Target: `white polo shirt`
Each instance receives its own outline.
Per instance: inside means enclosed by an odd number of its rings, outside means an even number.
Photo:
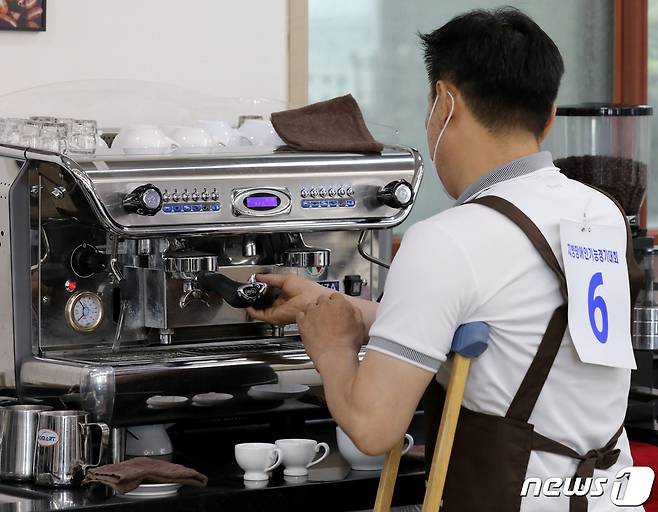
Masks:
[[[553,312],[562,302],[557,279],[522,231],[507,218],[485,206],[461,203],[476,196],[497,195],[515,204],[538,226],[561,263],[559,219],[582,220],[585,209],[590,223],[624,227],[624,220],[619,209],[604,195],[563,175],[554,167],[550,153],[541,152],[513,161],[483,177],[461,196],[456,206],[416,224],[408,229],[388,275],[384,295],[371,330],[368,349],[387,354],[438,374],[438,380],[445,384],[449,370],[445,364],[455,330],[462,324],[477,321],[487,322],[491,332],[489,348],[481,357],[473,361],[464,396],[464,406],[474,411],[504,416],[533,358]],[[571,447],[582,454],[605,445],[624,421],[630,382],[630,371],[580,363],[568,330],[530,420],[537,432]],[[564,456],[542,452],[532,452],[527,472],[527,477],[572,477],[578,461]],[[523,498],[521,510],[525,512],[568,512],[568,498],[530,498]],[[616,465],[606,471],[595,470],[594,477],[608,477],[611,483],[620,469],[632,465],[627,436],[624,432],[616,445],[622,452]],[[589,512],[617,511],[608,496],[590,499]]]

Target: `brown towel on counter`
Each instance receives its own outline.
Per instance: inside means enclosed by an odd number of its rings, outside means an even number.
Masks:
[[[365,124],[360,108],[352,95],[348,94],[344,96],[306,106],[301,108],[272,113],[271,118],[272,123],[279,136],[293,149],[305,151],[377,153],[383,151],[383,145],[374,139]]]
[[[124,494],[133,490],[143,483],[173,483],[196,487],[205,487],[208,480],[206,476],[194,470],[181,465],[175,464],[161,460],[142,457],[137,457],[120,463],[106,465],[89,470],[83,483],[101,483],[113,488],[118,494]]]

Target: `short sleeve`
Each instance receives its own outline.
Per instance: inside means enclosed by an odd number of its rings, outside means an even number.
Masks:
[[[477,307],[477,285],[470,260],[456,238],[442,228],[438,222],[424,221],[411,227],[406,233],[387,276],[384,294],[374,322],[369,332],[370,340],[367,348],[393,356],[432,372],[436,372],[449,353],[454,332]]]

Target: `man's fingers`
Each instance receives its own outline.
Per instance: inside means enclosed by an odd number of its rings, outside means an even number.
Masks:
[[[285,282],[285,281],[288,276],[285,274],[256,274],[256,280],[278,288],[282,288]]]

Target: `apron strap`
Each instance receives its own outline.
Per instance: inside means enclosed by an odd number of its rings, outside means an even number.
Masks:
[[[565,275],[549,244],[537,226],[518,208],[510,202],[498,196],[483,196],[469,202],[483,205],[493,209],[505,216],[521,229],[559,280],[561,292],[565,302],[555,310],[540,343],[536,354],[522,381],[520,386],[510,405],[505,417],[524,422],[528,422],[543,387],[547,379],[562,342],[567,326],[568,318],[567,295],[567,285]]]
[[[581,486],[585,479],[593,477],[594,469],[605,470],[613,466],[618,460],[620,453],[620,449],[616,449],[615,447],[619,438],[623,432],[623,424],[605,446],[599,449],[589,451],[583,456],[571,448],[557,441],[553,440],[533,431],[533,440],[532,451],[542,451],[565,456],[580,460],[573,479],[580,479],[571,484],[577,488]],[[569,512],[588,512],[588,501],[586,496],[580,496],[572,495],[570,499],[570,505]]]

